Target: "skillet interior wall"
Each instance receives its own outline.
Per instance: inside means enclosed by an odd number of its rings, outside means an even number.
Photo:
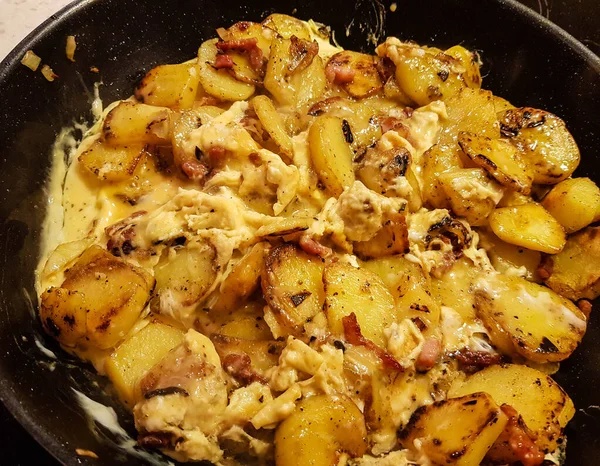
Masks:
[[[316,20],[331,25],[339,42],[345,47],[372,50],[365,37],[375,30],[381,11],[372,0],[359,0],[355,7],[341,0],[321,1],[288,1],[284,7],[274,1],[262,0],[243,5],[234,0],[206,2],[192,0],[129,2],[105,0],[81,2],[66,9],[57,21],[42,27],[40,35],[28,38],[0,67],[0,275],[0,398],[37,439],[65,464],[94,464],[94,460],[74,458],[74,447],[93,450],[102,458],[111,458],[112,464],[144,464],[141,460],[128,458],[89,433],[87,421],[74,402],[71,385],[99,401],[112,404],[124,420],[125,414],[102,390],[106,383],[84,366],[65,356],[53,372],[34,344],[34,332],[52,351],[60,352],[49,339],[45,339],[25,294],[35,301],[32,272],[35,266],[45,199],[43,188],[49,163],[48,151],[61,127],[71,124],[74,117],[90,118],[89,109],[94,82],[102,79],[101,97],[106,102],[131,95],[133,83],[155,64],[182,61],[193,56],[202,40],[214,36],[215,27],[228,25],[239,20],[259,20],[276,11]],[[484,86],[518,104],[536,106],[558,113],[568,124],[582,151],[583,164],[575,174],[600,181],[600,128],[595,115],[600,105],[599,62],[586,61],[571,50],[566,39],[555,35],[554,29],[520,14],[519,6],[498,0],[407,0],[399,2],[396,13],[386,12],[385,33],[443,47],[458,43],[483,51],[485,79]],[[569,431],[568,465],[592,466],[600,453],[600,421],[588,407],[599,402],[593,387],[600,386],[600,329],[595,315],[581,349],[566,363],[556,378],[580,407]],[[20,56],[31,47],[61,77],[51,84],[19,64]],[[69,34],[77,35],[76,64],[70,64],[64,56],[64,39]],[[91,65],[100,68],[99,75],[90,71]],[[345,37],[347,25],[352,35]]]

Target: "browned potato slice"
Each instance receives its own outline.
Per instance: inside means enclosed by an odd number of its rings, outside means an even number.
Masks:
[[[191,107],[195,100],[199,85],[198,63],[188,63],[169,65],[161,65],[156,67],[149,71],[135,89],[134,95],[141,102],[146,104],[164,107],[179,108],[185,109]]]
[[[590,227],[575,234],[568,239],[564,248],[559,254],[544,257],[540,271],[545,281],[546,285],[567,298],[575,300],[583,298],[594,299],[600,295],[600,227]]]
[[[316,102],[326,90],[327,82],[325,75],[325,69],[322,59],[317,55],[318,49],[316,42],[296,42],[294,47],[292,40],[281,37],[275,37],[272,42],[270,59],[267,65],[264,81],[264,86],[273,96],[280,105],[293,106],[296,110],[301,112],[305,111],[312,102]]]
[[[489,217],[489,223],[492,230],[499,238],[508,243],[525,248],[550,254],[556,254],[562,250],[566,241],[565,231],[555,218],[551,215],[539,204],[532,203],[496,209]]]
[[[140,162],[146,155],[145,145],[141,144],[134,144],[127,146],[112,146],[104,143],[100,140],[96,140],[91,146],[78,157],[78,161],[87,169],[103,181],[121,181],[132,177],[136,168]]]
[[[513,105],[507,100],[501,97],[494,95],[493,98],[495,110],[498,115],[502,115],[505,111],[516,108],[514,105]]]
[[[585,316],[572,302],[560,296],[547,288],[518,277],[499,274],[480,280],[475,293],[475,302],[477,314],[491,333],[492,341],[501,351],[509,355],[517,353],[530,360],[541,363],[565,360],[575,350],[585,333],[587,324]]]
[[[238,359],[238,364],[245,365],[245,362],[239,362],[243,357],[248,356],[251,367],[248,367],[252,372],[244,374],[238,374],[238,377],[248,376],[247,382],[258,381],[265,381],[264,374],[267,370],[277,365],[280,354],[284,346],[283,342],[273,341],[268,341],[248,340],[220,334],[213,334],[210,338],[214,345],[223,365],[226,370],[228,365],[236,365],[235,359]],[[256,375],[252,374],[254,371]]]
[[[554,186],[552,190],[548,193],[541,203],[544,208],[553,215],[564,228],[567,234],[580,230],[595,221],[596,213],[600,207],[600,190],[596,184],[589,178],[571,178],[563,181]]]
[[[275,466],[336,466],[341,452],[345,453],[351,457],[361,457],[366,452],[367,446],[366,440],[367,434],[364,417],[362,413],[350,398],[344,396],[316,395],[301,401],[295,411],[284,421],[279,425],[275,433]]]
[[[183,342],[184,332],[181,330],[157,321],[148,323],[145,327],[132,335],[126,340],[110,355],[105,364],[106,374],[114,385],[120,398],[130,407],[134,406],[141,396],[139,383],[144,375],[170,351]]]
[[[40,313],[43,323],[51,335],[67,345],[73,346],[79,343],[85,343],[100,349],[110,348],[124,338],[135,323],[146,305],[155,280],[142,269],[131,265],[113,256],[98,246],[92,246],[84,252],[73,266],[65,272],[65,281],[59,289],[52,288],[43,294]]]
[[[538,251],[531,250],[521,247],[517,247],[503,241],[491,232],[480,232],[480,237],[484,239],[485,243],[484,247],[486,250],[492,264],[497,271],[504,273],[514,272],[514,269],[521,269],[525,271],[525,278],[534,281],[539,282],[540,278],[537,270],[540,264],[542,254]]]
[[[274,30],[285,39],[290,39],[293,35],[300,39],[309,40],[311,39],[310,31],[304,22],[298,19],[288,15],[275,13],[267,17],[262,23],[262,25]]]
[[[575,141],[562,120],[549,112],[528,107],[523,107],[505,111],[499,118],[502,132],[505,137],[511,138],[513,142],[523,150],[528,161],[534,172],[534,183],[547,184],[555,184],[569,177],[579,164],[580,158],[579,150]]]
[[[405,430],[400,434],[402,444],[405,448],[416,449],[415,441],[420,440],[419,453],[427,455],[432,463],[442,465],[471,466],[479,465],[487,453],[506,426],[508,419],[489,394],[480,392],[465,396],[436,402],[431,405],[418,409],[413,415]]]
[[[445,195],[447,201],[450,208],[457,216],[465,218],[472,225],[477,226],[485,224],[489,216],[502,196],[503,188],[494,181],[487,177],[485,172],[481,168],[468,169],[454,169],[440,174],[438,178],[440,188]]]
[[[557,440],[562,436],[562,430],[575,413],[573,402],[557,383],[546,374],[524,365],[511,364],[502,366],[496,365],[484,369],[468,377],[464,381],[456,379],[447,395],[451,398],[459,397],[478,392],[487,392],[498,405],[509,404],[521,415],[527,426],[537,436],[536,443],[544,452],[553,452],[557,446]]]
[[[261,226],[256,233],[258,237],[282,237],[295,234],[308,230],[310,226],[314,221],[314,217],[308,217],[291,217],[283,219],[280,218],[266,225]]]
[[[486,137],[481,137],[475,134],[467,132],[460,132],[458,136],[458,142],[462,150],[476,164],[484,169],[501,184],[513,190],[521,192],[526,195],[530,194],[533,177],[530,168],[522,157],[517,148],[506,140],[500,139],[493,139]]]
[[[336,198],[342,193],[345,187],[351,186],[354,182],[353,153],[350,147],[347,137],[349,125],[347,121],[334,117],[325,115],[317,118],[310,128],[308,138],[312,161],[319,178]]]
[[[408,232],[405,215],[397,214],[385,221],[378,233],[371,239],[367,241],[353,242],[354,253],[362,259],[366,260],[369,259],[383,257],[398,254],[403,254],[409,251]]]
[[[500,133],[498,120],[495,108],[495,103],[493,94],[489,91],[477,89],[465,88],[459,92],[445,102],[448,118],[443,121],[442,133],[440,136],[440,142],[448,144],[451,141],[455,141],[460,131],[466,131],[495,139],[500,138]]]
[[[359,269],[343,263],[335,262],[326,266],[323,276],[326,297],[324,308],[331,332],[338,335],[344,335],[342,319],[352,313],[355,314],[363,335],[379,346],[385,347],[384,329],[394,321],[394,300],[384,283],[376,274],[366,269]]]
[[[271,41],[274,34],[273,30],[261,24],[248,21],[242,21],[234,24],[227,29],[222,28],[218,28],[217,32],[220,38],[225,41],[234,40],[253,39],[253,38],[257,39],[257,45],[261,50],[264,57],[268,59],[270,52]]]
[[[326,68],[326,74],[330,74],[335,75],[336,69],[344,69],[353,74],[352,80],[340,85],[353,97],[358,98],[362,98],[370,96],[380,91],[383,87],[384,83],[377,68],[376,57],[353,51],[345,50],[332,56],[329,61]]]
[[[383,88],[384,96],[388,99],[392,100],[402,106],[409,106],[413,103],[409,96],[399,87],[394,76],[391,76],[385,83]]]
[[[157,284],[157,293],[161,299],[170,299],[180,306],[189,306],[201,300],[212,286],[217,276],[215,260],[216,256],[214,248],[206,243],[188,245],[184,248],[176,249],[171,252],[167,249],[159,262],[154,268],[154,272]]]
[[[225,278],[220,287],[220,293],[218,298],[211,308],[213,311],[224,311],[238,306],[254,292],[258,288],[265,264],[265,243],[257,243],[234,265],[231,271]]]
[[[256,86],[261,86],[263,82],[263,74],[261,70],[255,69],[252,65],[250,57],[247,53],[231,50],[226,53],[232,60],[233,64],[232,68],[227,69],[227,72],[238,81],[244,83]]]
[[[225,336],[247,340],[270,340],[274,337],[264,319],[264,308],[265,304],[262,300],[248,302],[240,307],[220,310],[211,309],[208,315],[210,322],[207,328],[203,329],[203,333],[217,333]]]
[[[158,107],[151,105],[140,104],[129,102],[121,102],[110,111],[103,122],[102,133],[102,141],[112,145],[158,144],[167,142],[169,137],[169,109]]]
[[[293,147],[293,142],[290,136],[287,132],[285,125],[280,115],[275,108],[272,101],[266,96],[262,95],[253,98],[251,102],[252,106],[258,117],[262,125],[269,135],[285,155],[292,157],[294,152]]]
[[[324,294],[322,277],[324,265],[319,257],[309,255],[293,244],[284,244],[273,248],[266,257],[265,270],[262,277],[262,290],[267,302],[275,314],[279,323],[293,333],[302,334],[304,330],[304,324],[309,321],[322,310],[324,299]]]
[[[459,148],[454,144],[436,144],[423,154],[422,165],[422,172],[423,184],[422,195],[424,203],[434,208],[449,208],[449,200],[440,180],[440,176],[444,173],[453,170],[462,168],[461,160],[458,154]]]
[[[198,51],[199,71],[200,84],[205,91],[210,95],[224,101],[235,101],[246,100],[254,94],[255,90],[254,85],[238,81],[233,77],[225,69],[217,70],[213,66],[217,52],[216,44],[219,39],[212,39],[203,43]]]
[[[465,48],[459,45],[456,45],[446,50],[444,53],[459,60],[464,70],[461,74],[466,85],[471,88],[477,89],[481,87],[482,78],[480,71],[480,60],[479,56],[476,52],[472,52]]]
[[[532,203],[534,202],[532,198],[516,191],[506,190],[503,197],[498,204],[498,207],[509,207]]]

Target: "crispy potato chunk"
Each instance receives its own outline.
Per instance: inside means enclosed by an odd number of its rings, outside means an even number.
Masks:
[[[343,335],[344,331],[342,319],[350,314],[354,313],[364,336],[379,346],[385,347],[384,329],[394,321],[394,300],[384,283],[376,274],[368,270],[355,268],[347,264],[334,262],[326,266],[323,276],[326,297],[324,308],[331,332],[338,335]]]
[[[530,194],[533,177],[530,167],[528,166],[516,147],[505,140],[501,139],[493,139],[486,137],[481,137],[475,134],[463,131],[458,134],[458,143],[465,154],[477,165],[484,169],[497,181],[508,188],[521,192],[526,195]]]
[[[478,281],[475,292],[476,312],[490,332],[494,344],[504,353],[510,355],[518,354],[532,361],[541,363],[561,361],[567,358],[576,348],[585,334],[587,323],[585,316],[572,302],[560,296],[547,288],[518,277],[498,274]]]
[[[114,385],[121,400],[126,403],[129,407],[133,407],[141,395],[139,384],[145,373],[161,360],[167,353],[183,342],[184,331],[157,321],[149,323],[122,343],[108,358],[105,365],[106,374]]]
[[[564,248],[560,253],[552,256],[547,256],[543,259],[540,273],[545,280],[546,285],[564,297],[575,300],[584,298],[589,299],[594,299],[600,295],[600,227],[590,227],[575,234],[568,239]]]
[[[579,164],[580,154],[576,143],[562,120],[557,116],[545,111],[527,107],[509,109],[499,116],[502,133],[505,137],[511,138],[514,143],[524,151],[526,158],[533,169],[534,183],[547,184],[555,184],[569,177]]]
[[[373,95],[383,88],[384,83],[377,68],[376,57],[369,55],[347,50],[345,50],[332,56],[329,61],[326,67],[326,75],[331,75],[335,76],[337,70],[342,69],[351,79],[346,82],[339,83],[352,97],[359,98],[364,98]]]
[[[101,180],[106,181],[121,181],[132,177],[138,165],[147,154],[145,145],[140,143],[126,146],[113,146],[106,144],[99,139],[92,144],[90,148],[81,154],[78,158],[83,167],[95,175]]]
[[[198,51],[199,73],[200,84],[205,91],[210,95],[222,101],[236,101],[245,100],[251,97],[255,91],[255,85],[239,81],[229,74],[227,70],[214,68],[214,64],[217,53],[217,49],[216,44],[219,39],[211,39],[203,43]]]
[[[557,440],[562,436],[562,430],[575,413],[575,409],[572,401],[560,386],[549,376],[537,370],[523,365],[510,364],[501,366],[497,365],[488,367],[468,377],[463,381],[456,379],[447,394],[451,398],[459,397],[478,392],[487,392],[498,405],[508,404],[514,408],[522,417],[527,427],[537,436],[536,443],[544,452],[553,452],[558,445]]]
[[[338,197],[343,192],[344,188],[353,185],[355,178],[353,164],[353,153],[350,147],[347,133],[349,126],[347,121],[339,118],[325,115],[317,118],[310,128],[308,139],[312,161],[320,179],[334,196]]]
[[[134,95],[141,103],[163,107],[177,108],[186,109],[191,107],[194,103],[199,86],[199,69],[198,65],[195,61],[194,63],[187,63],[168,65],[161,65],[154,68],[147,73],[135,89]]]
[[[160,300],[169,300],[180,306],[189,306],[198,302],[204,297],[213,284],[217,276],[215,260],[216,256],[215,250],[209,243],[188,245],[184,248],[172,251],[166,250],[161,259],[154,269],[157,286],[157,293]]]
[[[263,127],[269,135],[285,155],[292,157],[294,152],[293,147],[293,141],[287,131],[284,123],[280,115],[275,108],[272,101],[267,96],[261,95],[253,98],[251,104],[259,119]]]
[[[557,220],[540,205],[535,203],[521,205],[496,209],[489,217],[489,223],[492,230],[499,238],[508,243],[525,248],[550,254],[556,254],[562,250],[566,241],[566,237],[564,229]]]
[[[169,110],[165,108],[142,104],[134,103],[125,101],[120,103],[111,110],[106,117],[103,123],[101,138],[103,142],[113,145],[121,145],[125,146],[137,144],[159,144],[168,142],[169,136]]]
[[[553,215],[564,228],[567,234],[577,231],[587,226],[595,220],[597,213],[600,208],[600,190],[596,184],[589,178],[571,178],[563,181],[554,186],[552,190],[547,194],[541,203],[544,208]]]
[[[401,434],[402,445],[410,449],[415,449],[414,440],[420,440],[420,452],[425,453],[434,464],[472,466],[480,464],[487,453],[504,429],[508,421],[506,416],[494,401],[490,395],[480,392],[457,398],[440,401],[416,411],[405,429]]]
[[[351,457],[361,457],[366,451],[367,446],[366,439],[367,434],[363,415],[353,401],[343,396],[317,395],[301,401],[293,414],[280,424],[275,433],[275,462],[277,466],[333,466],[337,464],[340,452],[344,452]]]
[[[50,288],[43,293],[41,299],[40,316],[46,330],[59,341],[67,346],[74,346],[78,344],[88,344],[97,348],[104,349],[112,347],[124,338],[138,319],[148,300],[154,285],[154,279],[143,269],[131,265],[113,256],[99,246],[92,246],[84,252],[73,266],[65,272],[65,280],[60,288]]]
[[[304,331],[304,324],[309,321],[321,311],[325,299],[322,278],[324,264],[319,257],[309,255],[293,244],[285,244],[273,248],[266,257],[265,268],[262,278],[262,290],[267,302],[275,314],[279,324],[293,333],[301,335]]]

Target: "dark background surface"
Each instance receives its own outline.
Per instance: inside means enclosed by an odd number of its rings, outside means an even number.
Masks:
[[[596,0],[521,0],[521,2],[548,18],[572,34],[597,54],[600,54],[600,7]],[[3,447],[0,459],[0,464],[8,466],[19,465],[27,466],[32,465],[40,465],[59,466],[57,462],[39,446],[23,428],[13,419],[4,406],[0,403],[0,443]],[[43,380],[40,380],[40,390],[44,390]],[[385,4],[389,4],[390,0],[384,0]],[[400,8],[403,2],[398,2]]]

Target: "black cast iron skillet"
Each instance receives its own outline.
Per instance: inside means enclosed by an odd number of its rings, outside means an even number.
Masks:
[[[37,260],[40,226],[44,217],[46,197],[43,190],[49,164],[48,152],[60,128],[77,120],[88,120],[93,83],[102,79],[101,96],[107,102],[130,96],[134,82],[147,70],[158,63],[178,62],[193,57],[201,41],[214,36],[214,29],[241,20],[260,20],[272,12],[292,13],[331,25],[339,42],[345,47],[369,49],[367,33],[386,34],[444,47],[460,43],[482,52],[485,64],[484,87],[518,105],[528,105],[553,111],[564,118],[579,144],[583,160],[576,176],[589,176],[600,183],[600,122],[600,59],[559,28],[511,0],[399,0],[395,14],[371,0],[291,0],[284,3],[273,0],[258,0],[246,5],[234,0],[182,0],[162,1],[84,0],[70,5],[47,21],[15,49],[0,66],[0,399],[40,444],[64,464],[147,464],[147,460],[123,451],[117,445],[123,441],[100,426],[94,426],[77,406],[72,387],[115,409],[123,426],[134,435],[129,417],[113,398],[102,390],[108,384],[89,367],[68,356],[42,333],[34,311],[33,271]],[[568,466],[596,466],[600,452],[600,327],[594,314],[583,344],[555,377],[574,399],[578,411],[568,430]],[[18,63],[22,54],[32,47],[61,77],[51,84]],[[68,63],[64,53],[65,36],[77,35],[76,64]],[[35,337],[60,356],[58,363],[40,352],[35,343]],[[94,450],[101,461],[76,457],[74,448]],[[89,71],[92,66],[99,68],[99,75]]]

